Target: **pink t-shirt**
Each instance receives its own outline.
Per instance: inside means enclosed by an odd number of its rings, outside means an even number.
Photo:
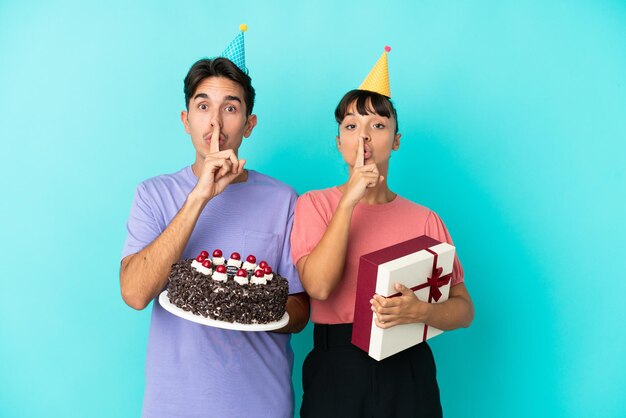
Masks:
[[[312,323],[323,324],[353,323],[354,307],[359,260],[362,255],[423,235],[429,236],[437,240],[452,244],[452,240],[443,222],[436,213],[427,208],[414,203],[398,195],[392,202],[386,204],[372,205],[358,203],[354,210],[349,232],[349,238],[343,278],[328,299],[324,301],[311,299]],[[296,205],[294,225],[291,236],[292,257],[295,264],[314,249],[321,239],[329,224],[342,195],[338,187],[309,192],[299,198]],[[463,270],[457,256],[455,258],[451,283],[453,285],[463,282]]]

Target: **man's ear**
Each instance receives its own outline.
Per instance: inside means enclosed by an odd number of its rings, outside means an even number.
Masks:
[[[253,114],[249,116],[248,116],[245,127],[243,137],[247,138],[251,135],[252,131],[256,125],[257,123],[257,116]]]
[[[191,134],[189,125],[188,116],[188,112],[184,110],[182,111],[181,112],[181,121],[183,122],[185,130],[188,134]]]
[[[396,151],[397,150],[398,150],[400,146],[400,142],[401,134],[396,134],[393,141],[392,146],[392,150]]]

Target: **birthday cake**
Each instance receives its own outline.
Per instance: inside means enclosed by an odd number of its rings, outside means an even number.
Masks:
[[[288,281],[271,269],[267,262],[262,261],[257,265],[255,255],[249,255],[243,263],[240,254],[236,252],[232,253],[229,259],[225,260],[221,250],[217,249],[212,254],[212,259],[207,251],[203,251],[194,259],[183,260],[173,265],[169,276],[168,291],[168,298],[173,305],[197,315],[221,321],[244,324],[264,324],[280,320],[285,314],[288,291]]]

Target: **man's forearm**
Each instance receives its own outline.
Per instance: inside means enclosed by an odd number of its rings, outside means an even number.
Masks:
[[[144,309],[150,302],[164,287],[172,264],[179,260],[195,226],[198,218],[207,202],[190,195],[172,221],[156,239],[142,250],[123,259],[121,264],[120,275],[120,281],[122,296],[126,304],[138,310]]]
[[[284,327],[274,332],[280,333],[298,333],[305,327],[308,322],[310,310],[309,296],[305,293],[296,293],[298,294],[289,295],[287,302],[286,310],[289,315],[289,323]]]

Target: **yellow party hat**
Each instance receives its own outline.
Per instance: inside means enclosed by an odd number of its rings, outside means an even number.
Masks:
[[[389,82],[388,68],[387,53],[392,49],[388,46],[386,46],[384,51],[364,81],[359,87],[359,90],[363,90],[372,91],[383,95],[389,98],[391,97]]]

